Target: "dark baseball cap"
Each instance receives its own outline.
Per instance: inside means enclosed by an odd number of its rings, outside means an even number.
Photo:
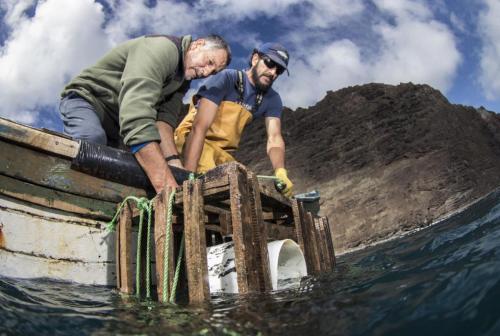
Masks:
[[[283,67],[287,72],[289,74],[288,68],[287,68],[289,60],[289,54],[284,46],[278,43],[273,42],[269,42],[262,45],[255,51],[264,54],[276,63]]]

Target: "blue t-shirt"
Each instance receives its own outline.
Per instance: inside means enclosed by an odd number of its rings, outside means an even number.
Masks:
[[[238,74],[238,70],[232,69],[225,69],[215,75],[211,76],[199,89],[196,95],[202,97],[206,98],[218,105],[223,101],[239,102],[240,95],[237,88]],[[271,88],[267,90],[257,111],[251,111],[255,104],[257,93],[256,89],[249,81],[245,72],[243,70],[244,94],[242,106],[253,113],[253,119],[264,117],[275,117],[280,118],[283,106],[279,94]]]

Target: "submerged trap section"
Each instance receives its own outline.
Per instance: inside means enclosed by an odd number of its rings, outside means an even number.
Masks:
[[[268,253],[268,241],[291,239],[298,244],[305,258],[308,273],[315,275],[332,270],[335,264],[334,248],[328,219],[309,211],[301,200],[284,198],[275,188],[273,181],[260,179],[244,166],[236,162],[232,162],[214,168],[198,179],[185,181],[182,187],[172,191],[168,188],[156,196],[153,200],[154,219],[152,225],[154,233],[151,244],[147,238],[142,239],[141,250],[145,251],[149,248],[154,249],[155,269],[158,299],[165,302],[163,279],[168,276],[168,288],[172,288],[175,276],[176,262],[183,235],[185,248],[185,260],[184,279],[178,283],[187,291],[190,303],[202,302],[210,298],[210,290],[207,257],[207,248],[230,241],[234,243],[234,264],[237,280],[237,289],[240,294],[271,291],[273,287]],[[146,282],[145,277],[151,276],[143,254],[141,265],[143,277],[136,277],[132,249],[138,248],[132,238],[132,224],[140,214],[133,202],[128,202],[121,211],[116,238],[116,247],[117,286],[121,292],[132,294],[137,281]],[[171,193],[175,193],[171,216],[168,212]],[[167,221],[170,217],[172,234],[167,234]],[[164,263],[165,243],[168,243],[167,262]],[[168,270],[164,270],[164,265],[168,265]]]

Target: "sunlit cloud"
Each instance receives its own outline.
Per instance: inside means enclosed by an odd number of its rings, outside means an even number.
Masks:
[[[282,42],[288,47],[291,55],[290,77],[284,76],[275,83],[285,105],[293,108],[309,106],[323,97],[327,91],[374,81],[395,84],[402,82],[427,83],[446,93],[452,86],[462,59],[454,32],[463,29],[464,25],[453,12],[446,10],[446,2],[431,3],[426,1],[402,0],[271,0],[240,1],[234,0],[157,1],[154,6],[143,0],[111,0],[99,3],[92,0],[4,0],[0,3],[7,39],[0,45],[0,90],[1,96],[0,115],[31,123],[37,123],[37,112],[41,106],[56,113],[59,99],[59,93],[67,82],[85,67],[93,63],[114,45],[135,36],[154,33],[179,35],[190,34],[201,36],[214,30],[227,38],[235,51],[231,67],[244,67],[252,49],[264,42],[271,40]],[[487,5],[479,20],[483,46],[481,53],[481,84],[490,99],[500,95],[500,29],[497,22],[500,12],[499,0],[482,0]],[[436,11],[446,16],[449,23],[439,21]],[[199,84],[194,83],[191,94]]]
[[[109,47],[107,39],[101,32],[101,26],[104,20],[101,6],[89,0],[72,1],[58,0],[49,0],[38,4],[34,17],[30,18],[23,15],[18,7],[14,6],[7,15],[15,24],[13,31],[1,50],[0,57],[0,88],[1,96],[0,115],[28,123],[36,121],[37,107],[56,104],[58,100],[58,95],[67,80],[79,70],[88,65],[93,61]]]
[[[319,43],[306,48],[315,52],[299,53],[300,61],[291,64],[295,74],[288,82],[276,84],[282,89],[286,104],[292,108],[309,106],[323,97],[326,91],[339,89],[346,86],[371,82],[380,82],[397,85],[401,82],[409,82],[429,84],[445,92],[450,88],[461,59],[453,33],[447,26],[433,19],[432,13],[424,4],[413,1],[401,1],[379,0],[373,2],[384,16],[377,17],[369,33],[369,38],[377,38],[373,42],[378,48],[363,51],[361,45],[366,45],[365,41],[357,41],[344,39],[330,42],[326,45]],[[295,36],[293,40],[302,41],[299,37]]]

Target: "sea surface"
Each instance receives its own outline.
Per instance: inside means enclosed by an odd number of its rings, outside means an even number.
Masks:
[[[299,288],[265,295],[244,296],[214,296],[211,302],[201,306],[169,305],[140,301],[132,297],[125,297],[108,288],[70,284],[44,280],[22,280],[0,277],[0,335],[311,335],[500,335],[500,192],[496,192],[476,204],[440,223],[410,235],[340,257],[335,271],[320,277],[304,278]]]

